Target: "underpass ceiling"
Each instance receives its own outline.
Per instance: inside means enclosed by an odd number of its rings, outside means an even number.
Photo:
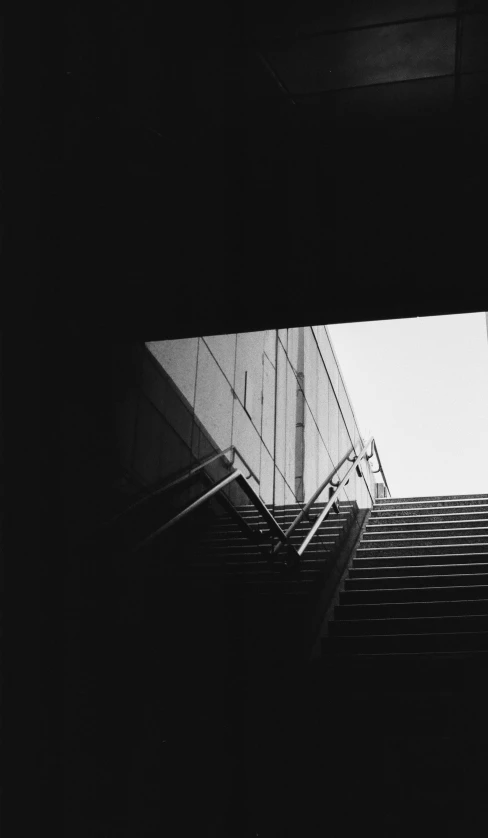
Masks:
[[[488,3],[450,0],[351,0],[332,3],[298,3],[285,11],[262,4],[254,18],[250,9],[224,19],[201,11],[199,21],[171,20],[153,3],[115,8],[105,21],[105,38],[93,39],[90,22],[79,4],[65,52],[65,70],[70,68],[69,133],[64,125],[64,151],[51,167],[51,194],[70,184],[68,201],[79,224],[66,229],[63,271],[74,249],[81,255],[69,268],[73,281],[97,292],[99,305],[83,312],[90,322],[152,340],[185,334],[231,332],[322,321],[331,322],[488,309],[480,281],[486,277],[482,229],[485,221],[488,64]],[[59,271],[52,287],[69,308],[69,287]],[[162,30],[175,36],[161,47]],[[66,227],[66,213],[58,221]]]

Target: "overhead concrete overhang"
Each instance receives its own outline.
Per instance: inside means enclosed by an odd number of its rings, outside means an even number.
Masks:
[[[93,37],[87,12],[68,15],[61,112],[54,104],[45,123],[46,264],[40,288],[40,303],[48,317],[53,305],[73,331],[91,329],[125,338],[150,340],[291,326],[487,310],[486,205],[487,179],[488,3],[449,0],[384,0],[325,3],[296,1],[278,16],[265,2],[245,19],[202,10],[199,21],[171,19],[155,6],[113,12],[106,22],[106,40]],[[55,145],[51,139],[62,129],[63,143]]]

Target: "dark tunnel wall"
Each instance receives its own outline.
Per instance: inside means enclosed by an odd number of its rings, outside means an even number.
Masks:
[[[65,537],[69,543],[78,543],[117,513],[170,479],[186,472],[190,467],[220,450],[195,415],[190,405],[143,344],[110,344],[93,341],[69,347],[64,354],[63,390],[51,394],[52,430],[50,441],[51,465],[55,491],[50,502],[56,504]],[[182,494],[177,500],[179,508],[204,491],[198,484]],[[208,467],[213,479],[220,479],[229,473],[224,460]],[[234,502],[248,502],[238,490]]]

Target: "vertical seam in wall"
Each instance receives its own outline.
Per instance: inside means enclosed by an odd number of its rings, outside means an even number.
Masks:
[[[297,368],[296,413],[295,450],[295,499],[300,503],[304,502],[305,453],[305,425],[304,408],[305,404],[304,399],[305,384],[304,363],[304,328],[299,326],[298,333]],[[298,479],[301,483],[299,490],[300,499],[297,494],[297,451],[300,458],[300,473]]]
[[[237,349],[238,333],[235,336],[234,363],[233,369],[232,388],[232,399],[231,422],[231,440],[230,444],[234,446],[234,419],[235,409],[236,377],[237,355]]]
[[[263,438],[263,425],[264,403],[264,374],[265,354],[264,349],[266,332],[264,332],[263,340],[262,365],[261,399],[261,418],[260,429],[259,460],[259,478],[260,482],[258,488],[258,492],[260,497],[262,498],[261,486],[262,470],[262,460]]]
[[[288,354],[288,327],[286,331],[285,365],[284,395],[284,446],[284,470],[285,479],[287,476],[287,434],[288,398],[288,390],[287,386],[288,380],[288,367],[289,363]],[[286,491],[284,487],[284,496],[283,500],[285,501],[285,495]]]
[[[193,446],[194,438],[194,432],[196,425],[194,419],[195,415],[196,397],[197,386],[199,357],[200,337],[197,340],[197,353],[195,375],[194,389],[192,409],[193,409],[192,426],[191,432],[190,447],[190,453],[189,470],[191,467],[191,459],[193,455],[196,459],[198,459],[200,452],[199,448],[196,456],[195,456]]]
[[[327,443],[322,436],[320,429],[317,422],[317,419],[309,403],[306,393],[304,388],[304,400],[305,404],[309,411],[318,433],[323,443],[325,449],[332,463],[334,464]],[[296,374],[291,364],[290,365],[296,378]],[[284,353],[285,351],[283,345],[280,340]],[[327,417],[328,426],[329,428],[329,417]],[[351,439],[351,443],[354,448],[354,444]],[[333,391],[334,395],[335,397],[335,391]],[[298,377],[297,380],[298,383]]]
[[[319,396],[319,379],[320,377],[319,372],[320,360],[317,356],[317,362],[315,370],[316,403],[317,421],[320,417]],[[316,486],[320,485],[320,456],[319,452],[320,448],[320,441],[324,442],[317,422],[318,437],[318,441],[317,448],[318,446],[316,467],[315,471],[316,475]]]

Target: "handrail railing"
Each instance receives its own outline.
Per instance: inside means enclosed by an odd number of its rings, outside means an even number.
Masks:
[[[222,451],[210,456],[200,463],[179,477],[148,494],[120,512],[110,519],[106,524],[108,526],[113,524],[122,517],[175,486],[188,480],[211,463],[231,452],[232,456],[230,462],[230,466],[233,466],[236,454],[250,472],[249,476],[252,476],[259,485],[260,481],[236,447],[232,445]]]
[[[325,481],[323,481],[300,512],[298,514],[286,532],[287,536],[293,531],[300,522],[308,513],[310,508],[314,502],[331,482],[333,477],[342,466],[349,458],[352,451],[354,451],[353,446],[346,455],[342,459],[340,462],[329,474]],[[278,552],[280,545],[276,545],[273,552]]]
[[[381,472],[383,478],[384,484],[386,487],[391,498],[391,493],[385,476],[381,462],[377,448],[375,440],[373,438],[372,443],[372,452],[368,459],[369,459],[375,454],[378,462],[379,468],[375,470],[372,470],[372,473],[377,473]]]
[[[365,457],[368,447],[374,438],[370,438],[357,457],[353,461],[338,485],[335,489],[325,507],[315,521],[311,529],[297,551],[298,555],[301,556],[335,502],[342,488],[346,483],[352,470],[358,467],[361,461]]]
[[[389,493],[389,488],[384,474],[374,438],[372,436],[363,447],[360,453],[351,460],[351,453],[354,447],[344,456],[338,465],[321,484],[287,530],[283,531],[279,524],[250,484],[240,469],[236,469],[233,473],[224,478],[174,517],[168,521],[131,549],[135,552],[151,543],[155,538],[174,525],[234,481],[238,481],[242,488],[268,523],[272,532],[278,539],[277,543],[270,552],[271,562],[276,554],[286,543],[289,556],[296,564],[332,507],[337,508],[337,499],[341,490],[349,481],[351,472],[356,469],[359,476],[365,478],[359,465],[363,459],[369,460],[376,454],[379,467],[374,473],[381,472]],[[334,489],[322,511],[314,522],[309,532],[298,549],[291,543],[290,536],[298,524],[308,512],[313,503],[328,486]],[[352,463],[336,487],[332,482],[332,477],[348,460]],[[193,471],[199,470],[205,466],[202,464]],[[217,459],[219,455],[211,457],[210,461]],[[371,454],[366,453],[371,444]]]
[[[363,448],[360,454],[352,459],[352,464],[340,482],[335,486],[332,479],[346,461],[351,459],[351,452],[355,450],[353,446],[339,463],[320,485],[286,531],[287,539],[292,533],[301,521],[308,513],[310,508],[314,502],[330,484],[334,490],[322,512],[315,521],[311,530],[303,543],[297,552],[301,556],[315,533],[330,510],[337,502],[337,498],[342,487],[347,484],[351,472],[354,468],[358,469],[358,475],[363,477],[359,464],[364,457],[368,460],[372,458],[375,453],[380,467],[374,473],[381,471],[388,491],[391,495],[379,457],[375,441],[372,436]],[[281,544],[279,541],[273,548],[273,554],[278,553],[281,548]],[[370,455],[366,453],[370,443],[372,447]]]
[[[224,478],[169,521],[163,525],[132,549],[134,553],[150,543],[163,532],[177,523],[231,483],[237,480],[245,492],[250,498],[268,523],[272,532],[280,539],[280,543],[286,543],[291,554],[296,555],[296,550],[289,540],[286,534],[249,483],[247,479],[240,469],[236,469],[233,473]]]

